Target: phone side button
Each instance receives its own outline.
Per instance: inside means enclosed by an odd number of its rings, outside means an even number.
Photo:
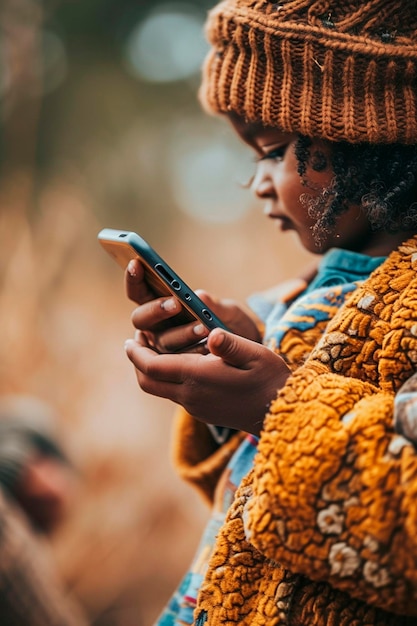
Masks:
[[[212,320],[212,316],[208,310],[206,309],[202,309],[202,313],[206,319],[210,320],[210,321]]]

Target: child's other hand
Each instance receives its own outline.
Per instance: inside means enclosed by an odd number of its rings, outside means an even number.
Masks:
[[[207,351],[204,344],[197,345],[209,334],[206,328],[200,324],[195,323],[178,326],[177,324],[169,325],[169,319],[177,315],[183,309],[176,297],[157,297],[148,285],[144,278],[144,269],[139,260],[131,260],[125,272],[125,285],[128,298],[140,305],[132,312],[132,322],[135,328],[145,334],[149,345],[160,353],[183,351],[194,346],[196,351]]]
[[[205,355],[189,353],[175,354],[160,354],[151,348],[144,333],[138,333],[137,340],[127,340],[126,345],[127,355],[135,366],[138,382],[141,388],[148,393],[169,399],[182,406],[193,416],[203,422],[229,427],[258,435],[262,427],[264,417],[271,401],[275,398],[277,392],[284,384],[290,373],[289,369],[282,358],[261,344],[216,328],[210,333],[207,343],[210,353]]]
[[[140,305],[132,312],[132,321],[135,328],[145,334],[148,345],[161,353],[189,351],[206,353],[207,350],[204,343],[198,343],[205,339],[209,332],[203,324],[195,322],[179,326],[167,327],[166,322],[181,311],[181,303],[174,297],[156,297],[144,280],[144,272],[140,261],[131,261],[126,272],[126,290],[129,298]],[[207,292],[199,290],[197,293],[203,302],[208,305],[232,332],[256,341],[260,341],[260,336],[257,324],[246,311],[230,300],[215,300]]]
[[[259,326],[259,321],[249,310],[245,310],[242,306],[230,299],[215,299],[205,291],[201,290],[196,290],[197,294],[204,303],[221,319],[228,329],[234,333],[257,342],[261,341]]]

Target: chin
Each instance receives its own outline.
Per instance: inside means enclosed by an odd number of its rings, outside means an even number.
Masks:
[[[328,244],[330,242],[318,242],[310,238],[305,240],[300,237],[299,236],[299,240],[304,249],[309,252],[315,254],[323,254],[331,248],[336,246]]]

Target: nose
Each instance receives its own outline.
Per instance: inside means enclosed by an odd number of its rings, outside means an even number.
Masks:
[[[251,190],[253,194],[257,197],[261,199],[265,199],[270,198],[275,196],[275,190],[273,182],[273,178],[270,171],[270,167],[271,163],[267,161],[260,161],[257,166],[256,172],[253,178],[251,186]]]

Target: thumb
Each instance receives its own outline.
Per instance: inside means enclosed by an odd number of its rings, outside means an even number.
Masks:
[[[232,333],[216,328],[209,335],[207,341],[207,346],[210,352],[231,365],[240,369],[248,369],[253,358],[257,356],[259,346],[254,342]]]

